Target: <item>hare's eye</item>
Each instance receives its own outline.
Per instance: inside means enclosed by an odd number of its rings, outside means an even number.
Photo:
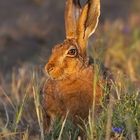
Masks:
[[[77,54],[77,49],[73,49],[75,48],[71,49],[70,49],[67,54],[70,56],[76,56]]]

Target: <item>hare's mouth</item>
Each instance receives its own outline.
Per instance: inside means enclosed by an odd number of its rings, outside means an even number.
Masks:
[[[54,80],[62,80],[66,78],[67,77],[64,73],[64,71],[60,70],[56,69],[58,70],[55,69],[51,71],[48,73],[48,75],[49,77]]]
[[[59,76],[49,75],[49,77],[53,80],[62,80],[66,79],[66,76],[62,75],[63,76]]]

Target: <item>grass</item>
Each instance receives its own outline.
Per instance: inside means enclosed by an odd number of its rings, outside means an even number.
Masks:
[[[96,34],[93,39],[96,38],[94,42],[90,42],[90,46],[93,46],[91,55],[94,55],[94,58],[98,59],[106,65],[112,72],[116,81],[113,84],[111,92],[110,92],[104,87],[106,95],[102,100],[101,105],[102,109],[97,117],[94,112],[94,105],[89,114],[89,118],[87,123],[83,122],[85,126],[81,128],[81,126],[77,127],[69,120],[66,117],[63,122],[59,119],[55,122],[51,132],[49,134],[45,134],[43,130],[43,118],[42,109],[40,103],[40,89],[44,80],[47,78],[40,72],[42,68],[37,68],[33,66],[28,65],[24,65],[18,69],[13,69],[13,71],[8,78],[1,76],[0,81],[0,139],[5,140],[32,140],[30,139],[39,140],[67,140],[69,137],[69,140],[79,140],[81,139],[78,135],[80,131],[85,135],[87,140],[104,140],[118,139],[122,140],[124,139],[133,140],[140,139],[140,80],[140,62],[139,64],[140,56],[140,29],[137,23],[138,19],[134,20],[133,16],[126,22],[120,20],[113,22],[106,21],[98,30]],[[109,95],[113,95],[114,90],[117,96],[114,98],[111,96],[109,102],[106,102],[106,97],[109,93]],[[94,79],[93,86],[97,85],[96,84],[96,79]],[[97,77],[98,79],[98,69],[97,71]]]

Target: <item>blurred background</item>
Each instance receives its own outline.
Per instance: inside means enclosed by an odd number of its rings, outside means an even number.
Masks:
[[[65,38],[64,25],[64,12],[65,0],[58,1],[54,0],[5,0],[0,2],[0,73],[4,73],[6,74],[10,72],[14,67],[18,67],[22,65],[27,63],[32,64],[42,65],[42,66],[46,63],[53,45],[60,42]],[[119,0],[115,1],[105,0],[101,0],[101,13],[100,22],[97,30],[91,42],[99,41],[97,43],[99,47],[97,48],[103,49],[113,47],[115,43],[115,38],[119,38],[119,32],[121,36],[123,34],[130,37],[125,40],[126,45],[131,45],[126,43],[133,41],[131,37],[131,33],[132,27],[139,31],[140,25],[140,5],[139,0]],[[109,67],[110,62],[106,62],[107,64]]]

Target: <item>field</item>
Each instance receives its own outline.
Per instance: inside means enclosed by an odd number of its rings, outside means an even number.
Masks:
[[[40,104],[40,90],[47,77],[44,71],[44,65],[46,64],[52,48],[54,44],[63,41],[64,37],[64,21],[63,17],[64,7],[64,0],[59,3],[54,0],[20,0],[22,1],[15,0],[11,3],[6,0],[0,2],[0,82],[0,140],[78,140],[82,139],[78,135],[80,130],[85,135],[87,140],[126,140],[140,140],[140,62],[139,64],[140,56],[140,6],[138,0],[128,0],[112,2],[108,0],[101,1],[101,15],[99,24],[95,34],[90,39],[88,48],[89,53],[92,57],[105,65],[112,72],[114,79],[112,90],[108,91],[104,86],[106,95],[102,100],[101,110],[97,117],[94,113],[94,109],[90,111],[88,124],[83,122],[84,126],[75,127],[67,118],[62,122],[57,120],[52,130],[49,134],[44,133],[43,126],[42,108]],[[115,97],[106,102],[106,96],[108,95],[112,95],[115,91]]]

